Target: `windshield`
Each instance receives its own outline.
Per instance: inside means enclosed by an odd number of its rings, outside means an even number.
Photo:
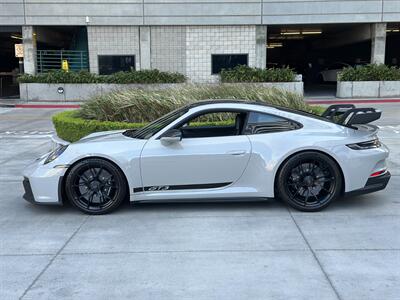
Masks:
[[[185,107],[178,109],[171,112],[152,122],[141,128],[137,130],[129,130],[124,133],[125,135],[133,138],[142,139],[148,139],[168,125],[183,115],[188,111],[188,107]]]

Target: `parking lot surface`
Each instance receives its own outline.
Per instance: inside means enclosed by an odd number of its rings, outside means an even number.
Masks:
[[[25,165],[48,150],[53,129],[49,117],[58,110],[0,108],[0,299],[283,299],[327,300],[332,299],[366,300],[371,299],[400,299],[400,104],[386,104],[378,106],[384,110],[384,118],[378,122],[381,140],[391,148],[389,166],[393,176],[386,190],[372,194],[341,199],[322,212],[316,213],[301,213],[288,208],[278,201],[252,202],[177,204],[172,203],[127,205],[109,216],[87,216],[70,207],[54,207],[36,206],[24,201],[21,174]]]

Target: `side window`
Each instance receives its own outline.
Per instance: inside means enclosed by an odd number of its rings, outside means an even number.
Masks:
[[[211,113],[203,114],[193,118],[186,123],[186,128],[195,128],[207,126],[210,127],[219,127],[234,126],[235,124],[235,120],[238,113],[230,112],[213,112]]]
[[[221,136],[230,136],[239,135],[242,133],[244,124],[246,117],[246,112],[217,111],[206,113],[198,115],[187,121],[179,128],[182,132],[182,138],[216,137]]]
[[[299,124],[293,121],[287,119],[272,115],[264,113],[255,112],[251,112],[248,119],[246,127],[243,133],[249,135],[256,134],[260,134],[292,130],[300,128]]]
[[[135,56],[133,55],[99,55],[98,57],[99,73],[101,75],[107,75],[121,71],[128,71],[135,70]]]

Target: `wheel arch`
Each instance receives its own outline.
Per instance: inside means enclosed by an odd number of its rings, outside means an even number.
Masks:
[[[342,181],[342,188],[340,194],[344,194],[346,183],[343,171],[341,166],[337,159],[330,154],[324,151],[322,151],[318,149],[304,149],[299,151],[292,153],[285,158],[279,165],[275,174],[274,179],[274,186],[273,184],[274,189],[274,193],[275,197],[277,193],[276,186],[277,182],[277,178],[279,175],[284,164],[291,158],[296,155],[306,152],[317,152],[327,156],[332,159],[337,166],[340,172]]]
[[[66,178],[74,166],[83,161],[87,159],[97,159],[104,160],[114,165],[121,173],[122,174],[126,184],[127,191],[127,195],[129,198],[130,194],[130,188],[128,179],[125,173],[121,167],[114,161],[108,158],[101,156],[89,156],[87,157],[83,157],[75,161],[70,165],[68,167],[65,173],[61,178],[59,182],[59,186],[58,188],[62,203],[66,204],[65,203],[66,196],[65,193],[65,182]]]

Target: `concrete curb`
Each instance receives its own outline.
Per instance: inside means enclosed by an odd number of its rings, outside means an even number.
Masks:
[[[400,99],[334,99],[330,100],[305,100],[306,103],[311,105],[314,104],[346,104],[350,103],[351,104],[355,104],[360,103],[358,104],[378,103],[400,103]]]
[[[78,104],[16,104],[15,107],[18,108],[80,108],[80,105]]]
[[[0,103],[0,107],[13,108],[15,107],[15,103],[10,104],[12,103]]]

